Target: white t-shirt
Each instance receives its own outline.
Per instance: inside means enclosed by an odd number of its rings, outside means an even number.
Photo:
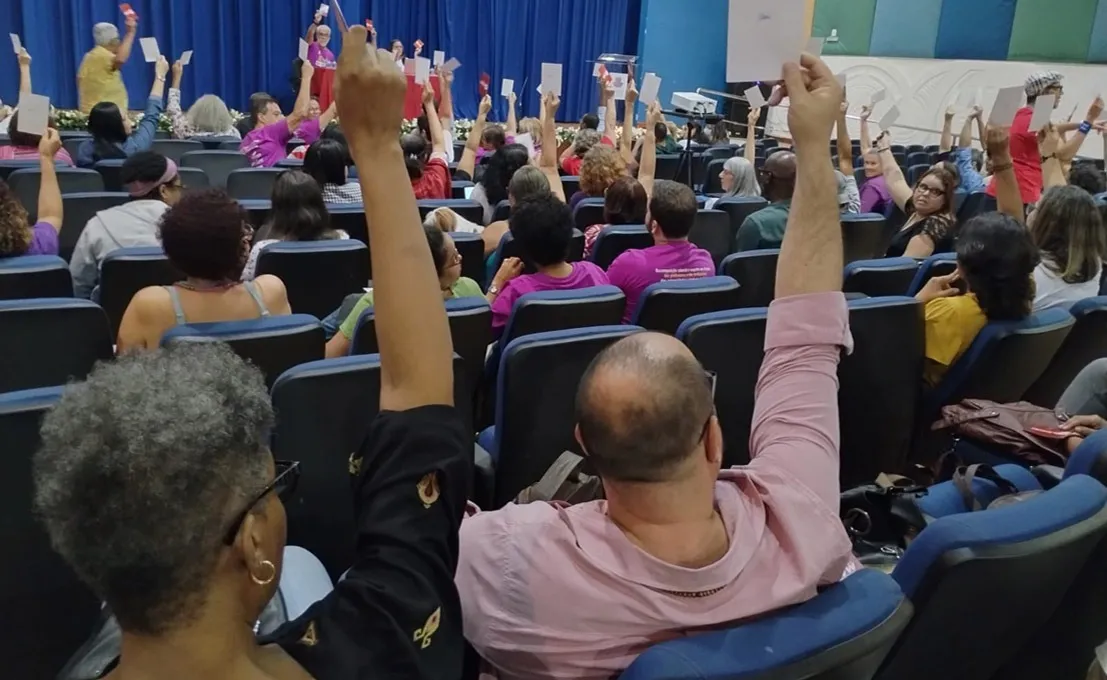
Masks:
[[[1033,275],[1036,287],[1033,309],[1034,312],[1056,307],[1067,308],[1076,302],[1091,297],[1099,296],[1101,269],[1088,281],[1081,283],[1067,283],[1056,273],[1047,266],[1043,255],[1043,260],[1034,270]]]

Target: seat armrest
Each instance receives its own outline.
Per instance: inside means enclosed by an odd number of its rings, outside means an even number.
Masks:
[[[495,464],[490,454],[478,444],[474,444],[474,475],[470,499],[483,510],[492,509],[495,485]]]
[[[1034,467],[1031,471],[1040,483],[1044,489],[1048,490],[1057,486],[1063,479],[1065,470],[1061,467],[1052,465],[1039,465]]]

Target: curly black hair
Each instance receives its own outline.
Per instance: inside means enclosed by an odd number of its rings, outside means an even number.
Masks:
[[[503,200],[508,200],[508,187],[511,180],[516,171],[529,164],[529,153],[526,147],[520,144],[507,144],[490,155],[481,183],[484,188],[486,196],[490,205],[494,206]]]
[[[1010,216],[992,211],[970,219],[960,228],[956,246],[957,260],[961,272],[989,321],[1014,321],[1023,319],[1031,313],[1034,294],[1032,273],[1040,261],[1040,253],[1027,228]]]
[[[537,266],[547,266],[564,262],[568,259],[573,232],[573,217],[569,206],[551,193],[544,196],[535,197],[521,202],[516,205],[509,219],[509,229],[515,240],[519,245],[524,260]]]
[[[186,276],[214,281],[238,281],[249,254],[247,215],[243,208],[222,189],[211,188],[185,193],[178,203],[165,212],[160,223],[160,236],[165,253],[172,264]]]

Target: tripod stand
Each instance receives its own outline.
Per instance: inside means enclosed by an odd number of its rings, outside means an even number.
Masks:
[[[695,191],[694,176],[695,178],[694,168],[697,161],[692,147],[694,127],[698,124],[701,130],[706,128],[709,124],[717,123],[724,118],[719,115],[700,115],[678,110],[676,111],[664,111],[663,113],[687,119],[686,130],[685,146],[681,153],[675,176],[675,181],[682,183]]]

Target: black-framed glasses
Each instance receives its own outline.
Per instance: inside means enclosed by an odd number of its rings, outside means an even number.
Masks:
[[[282,501],[288,500],[294,492],[300,475],[300,461],[275,461],[275,478],[257,494],[252,499],[233,521],[223,539],[224,545],[232,545],[241,525],[254,506],[271,492],[275,492]]]
[[[941,188],[931,187],[920,183],[916,188],[916,191],[927,194],[935,198],[939,198],[945,195],[945,190]]]
[[[700,441],[704,440],[710,426],[711,420],[716,414],[714,403],[717,384],[717,375],[716,371],[706,370],[704,372],[710,389],[712,400],[712,408],[705,422],[701,432]]]

